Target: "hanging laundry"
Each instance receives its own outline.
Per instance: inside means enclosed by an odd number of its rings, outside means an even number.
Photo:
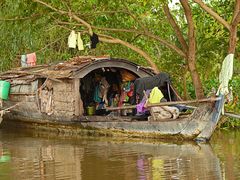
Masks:
[[[225,95],[229,93],[228,86],[229,80],[231,80],[233,73],[233,64],[234,54],[228,54],[225,58],[222,64],[222,68],[220,73],[219,76],[220,86],[218,90],[218,93],[217,94],[221,93],[221,94]]]
[[[100,82],[100,86],[99,89],[100,87],[100,92],[102,99],[103,102],[105,102],[105,104],[108,104],[107,93],[110,86],[105,77],[102,77]]]
[[[146,110],[145,105],[147,102],[147,98],[151,92],[151,90],[148,90],[144,93],[146,93],[146,97],[145,95],[139,104],[138,103],[136,107],[137,111],[137,114],[135,115],[142,115],[147,112],[147,108]]]
[[[35,66],[36,64],[37,58],[36,57],[36,53],[35,52],[33,53],[27,54],[27,65],[30,66]]]
[[[93,33],[93,34],[94,35],[90,36],[91,44],[91,49],[97,48],[96,47],[97,43],[99,43],[99,39],[97,34]]]
[[[139,99],[142,99],[144,95],[143,94],[143,90],[152,89],[155,87],[159,87],[163,86],[167,83],[171,83],[169,75],[166,73],[161,72],[161,73],[158,74],[150,77],[137,78],[134,82],[134,103],[136,103],[136,97],[139,96]],[[175,97],[171,99],[174,100],[175,98]]]
[[[150,94],[149,101],[151,103],[160,103],[160,100],[164,97],[161,91],[158,87],[154,87],[151,92]]]
[[[80,32],[78,32],[77,37],[77,43],[78,49],[79,51],[84,50],[83,41],[82,41]]]
[[[27,56],[25,55],[21,55],[21,66],[23,67],[27,67],[28,66],[27,61]]]
[[[94,101],[98,103],[100,103],[102,100],[100,96],[100,87],[98,84],[95,88],[94,93]]]
[[[77,39],[76,34],[74,30],[72,30],[68,38],[68,44],[69,48],[76,48],[77,43]]]

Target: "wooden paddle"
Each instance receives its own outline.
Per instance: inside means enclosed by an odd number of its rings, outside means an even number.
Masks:
[[[149,102],[146,106],[146,108],[150,107],[165,106],[171,105],[184,104],[191,104],[207,102],[212,102],[217,101],[221,99],[220,97],[210,97],[212,98],[208,98],[196,100],[180,101],[163,102],[159,103],[149,104]],[[115,107],[107,107],[106,110],[113,111],[127,109],[132,109],[136,108],[136,105],[129,105],[131,106]]]

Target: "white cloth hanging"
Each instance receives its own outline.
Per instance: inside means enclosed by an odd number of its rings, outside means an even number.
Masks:
[[[27,56],[25,55],[21,55],[21,66],[23,67],[27,67],[28,66],[27,61]]]
[[[219,75],[219,79],[220,85],[218,91],[217,95],[218,94],[227,95],[229,93],[228,86],[229,80],[231,80],[233,73],[233,64],[234,54],[228,54],[225,58],[223,62],[221,71]]]
[[[84,50],[83,41],[82,41],[80,32],[78,32],[77,37],[77,43],[78,49],[79,51]]]
[[[68,38],[68,44],[69,48],[76,48],[77,42],[76,34],[74,30],[72,30]]]

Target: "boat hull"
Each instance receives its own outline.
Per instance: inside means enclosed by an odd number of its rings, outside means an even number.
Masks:
[[[58,120],[50,119],[48,116],[39,118],[27,116],[20,115],[15,113],[9,113],[4,116],[4,123],[9,124],[18,128],[29,128],[34,130],[47,131],[51,131],[62,134],[67,135],[93,135],[126,137],[139,138],[164,138],[185,139],[192,140],[198,137],[203,131],[212,119],[213,116],[215,107],[212,108],[212,104],[206,103],[198,107],[191,116],[184,118],[180,118],[175,120],[165,121],[139,121],[121,118],[114,119],[114,117],[104,117],[90,116],[77,119],[70,121],[66,119]],[[210,138],[206,138],[207,141]]]

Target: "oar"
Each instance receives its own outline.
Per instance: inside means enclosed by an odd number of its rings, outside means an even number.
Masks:
[[[149,102],[146,106],[146,108],[153,107],[161,106],[165,106],[181,104],[192,104],[196,103],[211,102],[217,101],[221,99],[221,97],[211,97],[213,98],[208,98],[196,100],[180,101],[165,102],[159,103],[149,104]],[[128,109],[132,109],[136,108],[136,105],[129,105],[131,106],[115,107],[107,107],[106,110],[112,111]]]

